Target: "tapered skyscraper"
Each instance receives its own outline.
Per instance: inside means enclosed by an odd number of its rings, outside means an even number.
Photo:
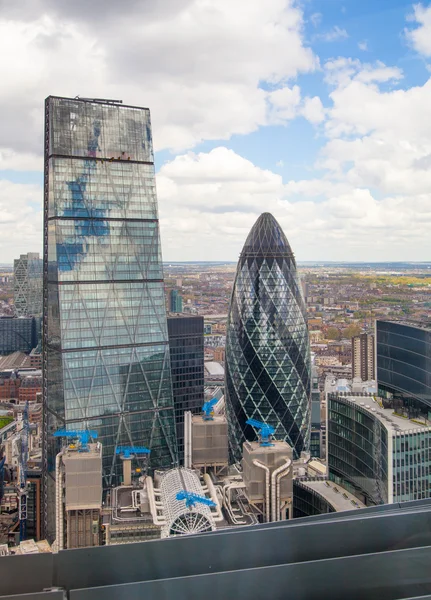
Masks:
[[[168,467],[177,462],[175,425],[154,169],[149,109],[125,106],[117,102],[50,97],[46,100],[45,143],[44,267],[44,389],[45,429],[44,443],[45,503],[54,511],[49,495],[58,444],[51,434],[57,428],[96,430],[103,447],[103,482],[105,489],[120,482],[121,462],[115,451],[118,446],[148,446],[151,451],[151,467]]]
[[[274,426],[276,439],[284,440],[291,445],[296,456],[309,447],[310,431],[310,390],[311,372],[309,342],[305,308],[293,253],[281,227],[271,214],[263,213],[253,227],[246,241],[239,260],[232,295],[227,328],[226,353],[226,405],[229,428],[229,438],[233,459],[237,461],[241,458],[243,441],[256,439],[256,433],[246,422],[250,417]]]

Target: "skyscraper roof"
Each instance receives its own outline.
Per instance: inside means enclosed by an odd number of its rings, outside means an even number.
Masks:
[[[274,256],[282,254],[283,256],[290,255],[293,259],[293,254],[288,241],[281,227],[272,214],[266,212],[260,215],[250,232],[247,238],[240,257],[261,255],[268,256]]]

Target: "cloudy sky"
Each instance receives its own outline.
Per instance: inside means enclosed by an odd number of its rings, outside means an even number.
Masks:
[[[281,222],[298,260],[431,260],[431,4],[413,4],[398,0],[78,0],[0,0],[0,262],[9,262],[22,252],[42,250],[43,99],[48,95],[121,98],[125,103],[150,107],[152,115],[163,253],[165,260],[236,260],[249,230],[260,213],[269,210]]]

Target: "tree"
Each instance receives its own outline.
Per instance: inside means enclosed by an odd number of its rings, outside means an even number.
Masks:
[[[359,325],[355,324],[351,324],[343,330],[342,335],[343,333],[343,338],[349,339],[355,336],[360,335],[361,331],[361,327]]]
[[[341,339],[341,333],[339,329],[335,327],[329,327],[327,330],[326,334],[326,338],[332,340],[337,340]]]

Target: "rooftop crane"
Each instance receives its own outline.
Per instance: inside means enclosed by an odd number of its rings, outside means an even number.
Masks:
[[[27,401],[24,408],[22,417],[23,425],[21,433],[21,446],[19,458],[19,512],[20,534],[20,541],[26,540],[27,526],[27,474],[28,452],[29,433],[30,429],[28,413],[28,401]]]
[[[185,490],[182,490],[176,494],[176,499],[180,501],[185,499],[186,507],[191,510],[194,507],[196,503],[200,503],[206,505],[210,507],[215,507],[217,506],[214,501],[204,496],[199,495]]]
[[[259,438],[260,446],[265,447],[275,446],[271,441],[272,437],[276,430],[271,426],[263,422],[253,419],[247,419],[246,424],[251,426],[257,429]]]
[[[116,449],[116,454],[121,454],[125,459],[129,459],[136,455],[143,454],[150,454],[151,451],[147,447],[129,446],[118,446]]]
[[[2,458],[0,458],[0,504],[3,496],[4,482],[4,469],[6,456],[2,456]],[[2,454],[2,449],[0,446],[0,454]]]
[[[78,439],[80,443],[79,452],[87,452],[89,449],[88,445],[90,438],[97,439],[98,435],[97,431],[93,430],[72,430],[60,429],[53,433],[53,437],[58,437],[73,438]]]
[[[123,485],[132,485],[132,472],[131,468],[132,458],[136,458],[140,455],[149,455],[150,451],[148,448],[139,446],[118,446],[115,451],[115,453],[120,455],[120,457],[123,461]],[[141,473],[141,467],[135,469],[135,473]],[[148,463],[146,463],[145,470],[145,474],[148,467]]]
[[[209,420],[213,420],[213,409],[214,405],[218,402],[218,398],[212,398],[212,399],[204,403],[202,410],[204,414],[203,419],[207,421]]]

